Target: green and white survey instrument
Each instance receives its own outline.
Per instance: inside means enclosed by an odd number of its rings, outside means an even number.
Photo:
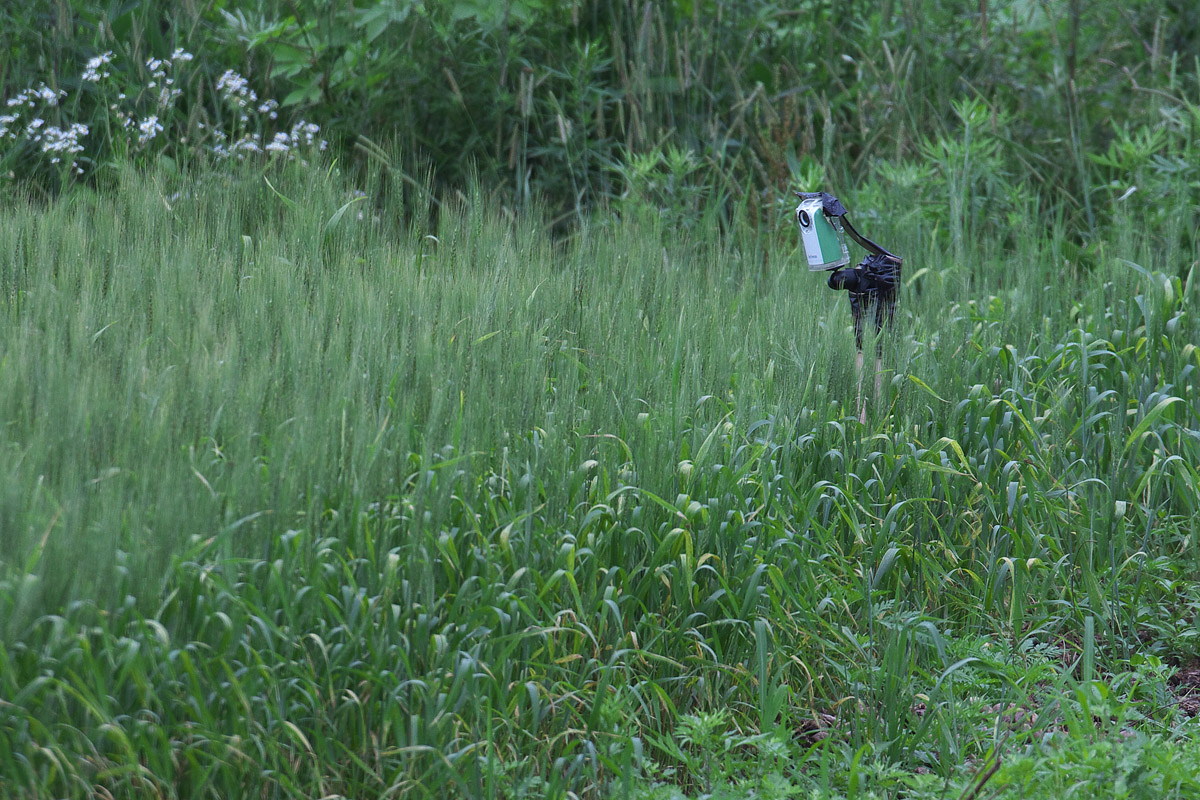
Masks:
[[[813,271],[820,271],[834,269],[847,265],[850,260],[843,229],[838,218],[828,218],[824,212],[822,200],[818,197],[802,199],[796,210],[796,216],[809,269]]]
[[[847,217],[847,208],[834,196],[824,192],[795,192],[801,202],[795,211],[809,270],[830,270],[828,284],[831,289],[847,291],[850,300],[856,347],[856,367],[859,377],[857,404],[860,424],[866,424],[866,409],[862,391],[863,333],[867,315],[873,311],[876,334],[876,397],[882,396],[881,376],[883,347],[882,329],[893,320],[903,259],[858,233]],[[868,251],[867,257],[854,267],[847,267],[849,257],[844,232]]]

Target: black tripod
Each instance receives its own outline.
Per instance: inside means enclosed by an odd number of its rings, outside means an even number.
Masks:
[[[856,342],[856,368],[858,379],[857,404],[860,422],[866,423],[866,408],[863,396],[863,330],[865,317],[873,311],[876,336],[875,395],[877,399],[882,396],[882,339],[880,335],[884,326],[891,324],[894,315],[903,259],[858,233],[847,217],[847,210],[837,197],[824,192],[813,193],[795,192],[802,200],[820,199],[824,215],[837,219],[854,240],[868,251],[868,255],[856,266],[832,270],[828,280],[829,287],[836,290],[846,290],[849,295]]]

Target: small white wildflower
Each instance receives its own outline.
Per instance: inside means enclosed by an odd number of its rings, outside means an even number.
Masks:
[[[190,62],[194,57],[191,53],[187,52],[181,48],[176,48],[171,57],[171,60],[177,62]]]
[[[218,91],[225,91],[234,93],[238,93],[246,84],[245,79],[232,70],[226,70],[218,80],[217,87]]]
[[[87,63],[85,71],[81,79],[90,82],[98,82],[104,78],[110,77],[111,73],[107,70],[102,69],[111,62],[113,55],[112,51],[108,51],[100,55],[92,58]]]
[[[43,119],[39,118],[36,118],[29,123],[28,123],[25,129],[25,138],[29,139],[32,141],[39,141],[41,137],[40,129],[42,128],[45,123]]]
[[[309,123],[304,120],[301,120],[291,128],[290,138],[294,146],[298,147],[302,144],[310,147],[316,144],[316,137],[320,130],[319,126],[313,123]]]
[[[143,146],[150,142],[163,128],[156,115],[151,115],[138,124],[139,136],[138,144]]]
[[[159,78],[163,77],[165,73],[164,67],[168,65],[162,59],[150,58],[145,63],[146,67],[151,72],[154,77]]]
[[[290,150],[288,133],[278,132],[270,143],[266,145],[266,150],[270,152],[286,152]]]
[[[218,81],[216,89],[221,93],[225,100],[239,108],[245,108],[249,104],[257,102],[257,95],[250,87],[246,79],[232,70],[227,70]]]
[[[10,126],[18,120],[17,115],[0,115],[0,138],[16,138],[16,133],[10,130]]]
[[[29,97],[27,93],[23,92],[16,96],[7,100],[5,104],[9,107],[12,107],[25,104],[29,101]]]
[[[161,88],[158,99],[158,104],[160,108],[164,108],[172,104],[175,99],[181,94],[181,90],[165,86]]]
[[[240,160],[244,160],[246,153],[258,154],[263,152],[258,134],[246,134],[240,139],[232,144],[228,150],[229,155],[235,156]]]
[[[59,99],[66,96],[66,91],[56,91],[41,83],[38,89],[34,91],[34,95],[40,99],[46,104],[50,106],[57,106]]]
[[[119,93],[118,94],[118,100],[122,100],[126,99],[126,94],[122,92],[121,92]]]
[[[61,153],[74,154],[82,151],[83,147],[79,142],[80,137],[87,135],[89,130],[87,125],[74,123],[66,131],[55,126],[47,127],[42,135],[42,151],[49,153]],[[56,156],[51,163],[58,163],[60,159]]]

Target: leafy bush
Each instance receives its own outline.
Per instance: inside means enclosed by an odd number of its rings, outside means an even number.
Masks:
[[[182,6],[157,2],[117,7],[82,1],[70,6],[41,1],[7,9],[0,90],[11,100],[45,85],[67,104],[44,119],[55,131],[30,143],[64,153],[84,141],[87,159],[101,164],[112,155],[164,152],[178,163],[219,148],[264,149],[305,119],[319,127],[343,161],[381,159],[414,183],[427,164],[439,186],[461,187],[476,174],[513,210],[547,202],[563,220],[578,223],[588,210],[610,206],[627,212],[645,188],[629,181],[663,153],[692,153],[686,177],[673,175],[652,202],[691,217],[699,205],[724,221],[742,216],[768,232],[779,227],[778,196],[803,176],[796,171],[804,158],[815,158],[837,188],[889,179],[888,164],[934,164],[946,185],[949,245],[958,249],[974,224],[1007,224],[1013,193],[1036,194],[1036,206],[1077,232],[1077,245],[1124,212],[1115,202],[1133,187],[1150,203],[1169,192],[1183,209],[1197,205],[1194,159],[1196,40],[1180,34],[1196,13],[1184,4],[1069,3],[1064,7],[1007,0],[982,4],[963,14],[959,4],[935,0],[862,6],[767,0],[561,3],[374,0],[335,5],[309,0]],[[281,119],[242,119],[225,97],[227,69],[246,80],[244,87]],[[76,78],[89,61],[112,51],[112,94],[125,94],[129,107],[111,110],[112,98]],[[180,47],[198,56],[165,103],[154,75]],[[6,169],[49,188],[61,181],[57,163],[26,173],[22,156],[10,150]],[[988,138],[986,158],[962,160],[983,141],[959,137],[969,107],[969,129]],[[137,135],[119,136],[128,119]]]

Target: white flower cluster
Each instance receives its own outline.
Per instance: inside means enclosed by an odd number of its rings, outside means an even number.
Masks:
[[[284,132],[277,132],[271,142],[266,145],[265,150],[271,152],[286,152],[290,150],[290,144],[289,135]]]
[[[278,131],[264,146],[261,135],[254,133],[246,133],[231,143],[222,131],[213,131],[213,136],[218,142],[212,146],[211,151],[220,158],[235,158],[243,161],[248,154],[275,153],[288,153],[290,157],[294,157],[296,152],[306,145],[310,147],[314,146],[323,151],[328,147],[328,141],[315,139],[315,131],[304,137],[298,137],[293,134]],[[318,128],[313,124],[311,128]]]
[[[158,107],[164,109],[172,106],[177,97],[181,94],[181,90],[175,87],[175,79],[169,74],[175,63],[188,62],[195,57],[181,48],[177,48],[169,59],[149,58],[144,64],[151,74],[151,79],[147,85],[150,89],[159,88]]]
[[[257,101],[257,95],[249,86],[248,80],[233,70],[226,70],[219,79],[216,87],[226,100],[241,108],[245,108],[247,104]]]
[[[55,126],[47,127],[40,137],[43,152],[54,154],[51,160],[52,165],[60,163],[63,155],[73,155],[82,151],[83,147],[79,140],[89,132],[88,126],[80,123],[74,123],[64,130]],[[72,161],[72,166],[79,172],[79,166]]]
[[[34,92],[47,106],[57,106],[60,98],[65,98],[68,93],[64,90],[60,90],[56,92],[43,84]]]
[[[88,126],[77,122],[64,129],[54,126],[47,126],[45,120],[40,117],[32,118],[22,129],[19,125],[19,116],[15,114],[0,115],[0,139],[16,140],[19,136],[40,147],[41,152],[52,154],[50,164],[60,164],[65,156],[71,156],[84,150],[80,139],[89,133]],[[83,171],[73,159],[70,166],[79,174]]]
[[[143,147],[156,137],[156,135],[164,129],[156,115],[150,115],[144,119],[137,125],[139,133],[138,144]]]
[[[248,80],[233,70],[227,70],[218,81],[216,88],[229,105],[240,112],[239,119],[243,124],[249,121],[246,109],[257,103],[258,98],[256,92],[250,88]]]
[[[56,91],[48,87],[43,83],[36,89],[29,88],[6,101],[6,106],[11,108],[21,106],[35,107],[40,102],[48,106],[57,106],[60,99],[65,98],[68,94],[62,90]]]
[[[320,130],[318,125],[301,120],[293,126],[290,135],[290,142],[293,147],[299,147],[302,145],[310,147],[315,145],[322,151],[326,149],[328,143],[324,140],[316,140]]]
[[[84,150],[80,140],[89,133],[88,126],[76,122],[65,129],[55,126],[47,126],[45,117],[36,114],[23,123],[21,115],[23,109],[41,106],[43,110],[56,107],[67,95],[66,91],[50,89],[44,83],[35,88],[30,88],[6,100],[5,106],[15,111],[0,116],[0,139],[16,140],[22,138],[30,143],[38,146],[41,152],[51,154],[50,164],[60,164],[65,156],[71,156]],[[83,171],[73,159],[70,166],[79,174]]]
[[[59,108],[68,93],[48,87],[43,83],[5,100],[5,107],[11,111],[0,116],[0,141],[25,140],[50,156],[50,164],[58,164],[69,158],[72,170],[81,174],[83,170],[72,157],[84,151],[84,139],[90,134],[88,125],[75,123],[62,127],[47,124],[47,120],[59,119],[64,112]],[[107,110],[138,149],[145,149],[161,135],[172,116],[176,100],[180,95],[173,73],[175,68],[194,59],[192,54],[178,47],[169,58],[149,58],[143,63],[151,76],[146,88],[159,90],[154,113],[140,114],[142,92],[131,103],[124,92],[106,98]],[[218,158],[244,160],[248,154],[283,153],[293,159],[303,149],[326,149],[328,143],[319,138],[320,127],[301,119],[287,132],[275,132],[265,144],[262,133],[245,132],[232,142],[224,131],[196,122],[197,130],[213,143],[206,148]],[[245,126],[254,112],[271,121],[278,119],[279,103],[271,98],[261,102],[245,77],[230,69],[218,80],[216,88],[225,102],[237,111],[240,123]],[[100,84],[112,76],[109,66],[114,60],[114,52],[108,51],[88,59],[81,78],[82,84]]]
[[[97,83],[106,78],[111,77],[111,72],[104,68],[112,61],[113,55],[113,51],[108,51],[100,55],[89,59],[82,77],[82,81]]]
[[[269,152],[286,152],[303,147],[316,147],[323,152],[327,147],[329,142],[317,138],[320,129],[318,125],[301,120],[292,127],[290,133],[277,132],[270,143],[266,145],[264,149]]]

